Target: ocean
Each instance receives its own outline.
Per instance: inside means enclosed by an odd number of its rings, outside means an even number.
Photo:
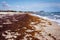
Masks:
[[[46,19],[50,19],[48,20],[54,21],[58,23],[60,26],[60,12],[37,12],[36,14],[41,16],[45,18]]]

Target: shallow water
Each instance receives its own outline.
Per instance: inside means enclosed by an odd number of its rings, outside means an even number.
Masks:
[[[60,24],[60,13],[58,12],[54,13],[56,12],[52,13],[47,12],[43,13],[35,13],[41,16],[51,20],[52,21],[54,21]]]

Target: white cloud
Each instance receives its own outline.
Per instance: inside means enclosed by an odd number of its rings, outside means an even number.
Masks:
[[[0,3],[2,4],[1,5],[3,9],[10,9],[10,5],[5,1],[4,1]]]
[[[35,7],[40,8],[51,7],[58,6],[59,8],[60,4],[60,3],[39,3],[41,4],[36,3],[34,4],[32,4],[28,5],[30,4],[26,5],[19,5],[15,7],[20,8],[18,7],[23,8],[37,8]]]
[[[29,10],[34,11],[38,11],[42,10],[46,11],[44,10],[49,11],[54,11],[55,10],[59,11],[60,10],[60,3],[33,3],[35,4],[30,3],[32,4],[28,4],[24,5],[26,4],[22,5],[24,4],[20,5],[17,5],[13,6],[15,5],[11,6],[11,9],[18,10],[27,11],[31,11]],[[59,9],[57,9],[58,7]]]
[[[6,7],[9,6],[4,0],[1,4],[5,7],[6,5]]]
[[[12,9],[15,10],[13,9],[18,10],[41,10],[47,8],[51,8],[55,7],[60,8],[60,3],[35,3],[25,4],[19,5],[21,4],[15,5],[11,5],[13,4],[9,5],[6,1],[4,1],[0,4],[2,4],[2,6],[8,9]]]
[[[52,10],[52,7],[54,10],[54,6],[55,7],[59,8],[58,7],[60,8],[60,3],[36,3],[32,4],[28,4],[24,5],[26,4],[22,5],[24,4],[20,5],[16,5],[12,7],[19,10],[33,10],[31,11],[36,10],[43,10],[47,8],[47,9]]]

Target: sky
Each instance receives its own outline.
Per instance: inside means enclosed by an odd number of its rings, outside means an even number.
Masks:
[[[60,12],[60,0],[0,0],[0,10],[10,10],[23,11],[40,11],[53,12]]]

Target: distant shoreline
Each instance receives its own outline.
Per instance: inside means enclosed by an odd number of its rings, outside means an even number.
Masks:
[[[23,14],[23,13],[28,13],[29,14],[29,13],[35,14],[33,12],[22,12],[22,11],[18,12],[17,11],[0,11],[0,16],[1,14],[3,15],[3,14],[10,14],[13,15],[13,14]],[[60,23],[57,22],[56,20],[51,19],[47,17],[43,17],[43,16],[38,16],[38,14],[33,16],[37,16],[47,20],[49,20],[52,21],[58,24],[58,25],[60,25]],[[36,13],[35,13],[36,14]]]

